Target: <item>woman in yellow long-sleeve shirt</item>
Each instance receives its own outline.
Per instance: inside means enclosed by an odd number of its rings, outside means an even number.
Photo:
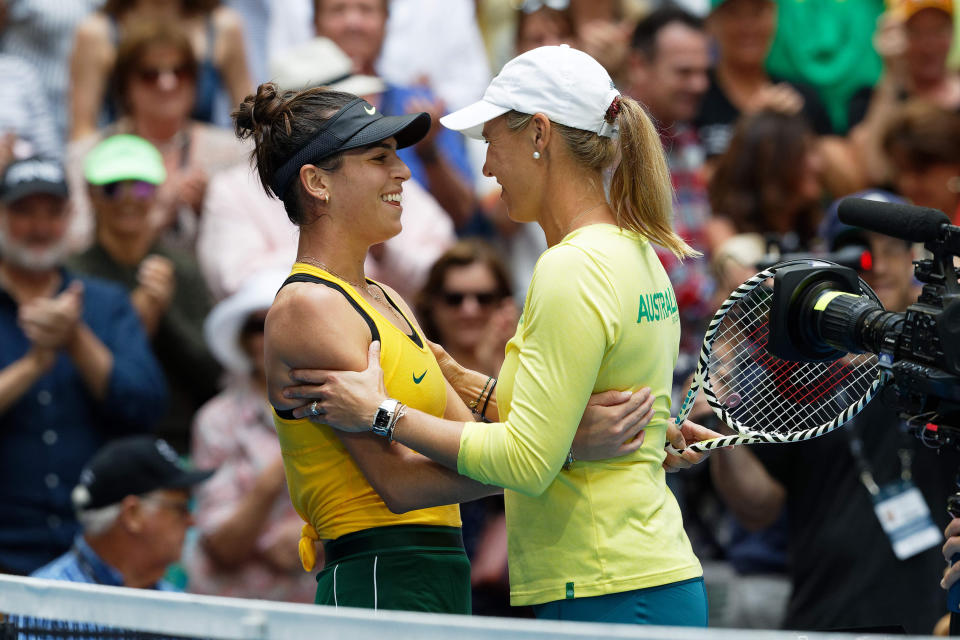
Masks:
[[[402,185],[411,175],[395,151],[422,138],[431,122],[426,114],[384,118],[369,103],[353,95],[321,89],[279,93],[273,84],[264,84],[234,114],[238,135],[254,137],[257,168],[265,188],[284,202],[289,218],[301,228],[296,264],[268,314],[265,328],[267,381],[292,501],[305,523],[299,549],[306,569],[314,568],[316,540],[324,540],[327,566],[318,576],[317,602],[330,605],[468,613],[470,609],[469,565],[462,548],[458,502],[500,491],[451,471],[402,447],[368,434],[341,434],[290,415],[297,402],[281,397],[291,368],[308,366],[357,371],[366,366],[369,343],[382,345],[382,368],[390,395],[428,415],[469,421],[471,415],[446,382],[409,308],[391,289],[364,277],[363,264],[368,248],[400,232]],[[604,435],[626,428],[628,437],[645,424],[647,410],[642,393],[619,406],[592,410]],[[610,445],[588,446],[589,456],[606,457],[639,446],[611,441]]]
[[[671,229],[671,184],[659,136],[642,106],[618,93],[604,69],[585,53],[564,46],[539,48],[518,56],[504,67],[480,101],[441,120],[444,125],[481,137],[489,144],[484,172],[502,184],[502,197],[513,220],[540,223],[549,246],[536,265],[517,332],[508,345],[497,388],[499,423],[450,422],[413,409],[399,417],[381,382],[375,356],[364,373],[297,371],[292,376],[308,384],[287,393],[317,400],[304,412],[346,431],[382,433],[479,482],[505,487],[512,603],[533,605],[539,617],[658,624],[706,625],[707,609],[701,567],[684,532],[679,509],[663,478],[664,440],[670,417],[670,381],[677,356],[680,327],[672,287],[650,243],[662,244],[680,257],[697,254]],[[628,457],[596,462],[570,461],[568,454],[579,416],[592,392],[603,389],[632,389],[646,385],[653,391],[655,412],[642,447]],[[461,395],[472,385],[479,405],[488,401],[490,384],[478,385],[475,376],[465,375]],[[610,169],[608,201],[603,180]]]

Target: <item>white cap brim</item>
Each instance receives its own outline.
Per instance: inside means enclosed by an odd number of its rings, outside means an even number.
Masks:
[[[349,93],[362,97],[371,96],[382,93],[386,90],[386,84],[379,78],[375,76],[361,75],[353,75],[339,82],[333,83],[327,86],[332,89]]]
[[[481,100],[440,118],[440,123],[449,129],[462,132],[466,136],[476,139],[482,139],[482,128],[485,123],[511,110],[509,107],[504,107]]]

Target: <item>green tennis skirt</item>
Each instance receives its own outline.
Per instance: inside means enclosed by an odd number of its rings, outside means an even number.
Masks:
[[[416,525],[399,525],[368,529],[348,534],[324,544],[326,566],[317,576],[318,585],[315,602],[325,605],[379,609],[452,613],[470,615],[471,609],[470,565],[463,546],[461,531],[455,527]]]

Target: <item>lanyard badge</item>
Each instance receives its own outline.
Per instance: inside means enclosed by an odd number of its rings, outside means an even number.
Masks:
[[[857,435],[851,434],[849,442],[851,452],[858,465],[860,479],[871,495],[875,513],[890,542],[895,555],[902,561],[941,544],[942,536],[934,523],[928,506],[923,496],[911,479],[912,452],[906,449],[900,449],[901,475],[899,480],[881,486],[876,483],[869,463],[864,455],[862,441]]]

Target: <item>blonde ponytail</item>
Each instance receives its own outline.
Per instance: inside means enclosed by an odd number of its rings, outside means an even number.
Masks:
[[[642,106],[632,99],[621,95],[619,114],[616,121],[619,126],[619,140],[553,122],[553,126],[559,133],[574,158],[584,167],[593,171],[599,181],[601,172],[619,160],[613,173],[610,189],[610,201],[619,227],[629,229],[666,248],[680,258],[701,255],[674,232],[672,225],[673,192],[671,179],[659,135]],[[532,119],[532,115],[512,111],[507,113],[506,122],[508,128],[515,131],[524,129]]]
[[[689,246],[674,230],[672,224],[673,194],[671,178],[659,134],[643,107],[633,99],[622,95],[618,117],[620,162],[614,171],[610,187],[610,199],[619,225],[642,234],[653,242],[667,248],[679,258],[698,256],[702,254]]]

